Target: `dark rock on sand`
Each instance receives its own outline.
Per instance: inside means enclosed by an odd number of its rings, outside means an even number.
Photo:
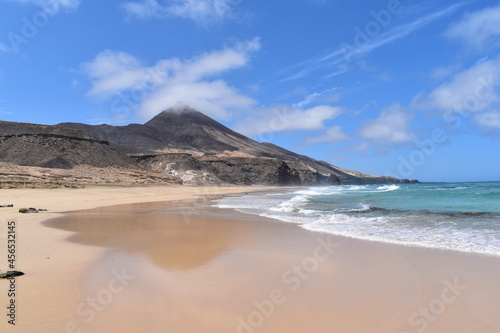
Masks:
[[[35,208],[31,208],[32,207],[28,208],[21,208],[19,209],[19,213],[24,213],[22,214],[31,213],[38,213],[39,211],[39,210]]]
[[[12,278],[23,275],[26,274],[20,271],[9,271],[5,273],[0,273],[0,279],[8,279]]]

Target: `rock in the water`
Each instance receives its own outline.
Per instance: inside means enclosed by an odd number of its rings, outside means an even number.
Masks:
[[[0,205],[0,208],[14,207],[14,205],[12,204],[9,204],[5,205]]]
[[[39,211],[39,210],[29,207],[31,208],[23,208],[19,209],[19,213],[25,213],[23,214],[30,213],[38,213]]]
[[[9,271],[5,273],[0,273],[0,279],[7,279],[14,278],[14,277],[23,275],[26,274],[20,271]]]

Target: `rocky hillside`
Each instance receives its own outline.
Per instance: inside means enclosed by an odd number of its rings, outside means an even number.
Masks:
[[[95,183],[125,183],[129,184],[178,183],[195,185],[222,184],[299,186],[307,185],[372,184],[405,183],[412,181],[386,177],[379,177],[339,168],[328,163],[297,154],[269,143],[259,143],[228,128],[200,112],[187,107],[183,109],[171,109],[163,112],[144,124],[133,124],[126,126],[99,125],[95,126],[77,123],[65,123],[57,125],[41,125],[7,122],[0,121],[0,164],[1,182],[7,186],[16,186],[21,183],[31,186],[33,179],[25,175],[30,169],[17,169],[13,166],[36,167],[54,171],[47,172],[36,169],[42,182],[63,181]],[[13,184],[8,182],[14,178],[18,180]],[[68,170],[63,172],[53,170]]]
[[[99,125],[95,126],[78,123],[63,123],[58,125],[82,130],[101,140],[109,142],[111,146],[128,153],[143,154],[152,154],[169,153],[173,151],[188,151],[204,155],[211,154],[232,153],[236,152],[253,157],[276,157],[276,151],[261,144],[230,129],[202,113],[189,108],[178,110],[170,109],[159,114],[143,125],[137,124],[122,126]]]
[[[140,168],[136,161],[122,153],[110,147],[108,143],[97,139],[88,133],[80,130],[58,126],[53,126],[18,123],[0,121],[0,161],[19,165],[52,168],[70,169],[78,165],[85,165],[103,168],[107,167],[130,168]]]
[[[111,146],[129,155],[147,169],[180,178],[185,184],[228,184],[292,185],[365,184],[380,184],[410,182],[412,181],[386,177],[379,177],[339,168],[322,161],[318,161],[309,157],[297,154],[269,143],[259,143],[228,128],[200,112],[187,107],[183,109],[170,109],[161,113],[143,125],[133,124],[127,126],[91,125],[76,123],[64,123],[59,125],[81,130],[100,140],[109,142]]]

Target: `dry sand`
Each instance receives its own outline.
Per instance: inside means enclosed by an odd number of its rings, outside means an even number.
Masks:
[[[241,188],[232,189],[154,188],[128,189],[99,188],[79,190],[14,190],[0,193],[1,202],[19,204],[60,211],[126,203],[154,201],[158,203],[107,207],[72,213],[65,217],[52,220],[46,224],[64,229],[53,229],[39,223],[41,216],[20,216],[11,209],[0,211],[3,231],[7,220],[16,219],[19,238],[19,268],[29,273],[17,280],[17,325],[14,330],[6,324],[6,315],[0,324],[0,331],[37,332],[234,332],[244,333],[263,332],[500,332],[500,288],[498,284],[500,273],[500,258],[355,240],[302,230],[295,225],[207,207],[201,201],[168,203],[158,201],[187,199],[199,194],[198,199],[214,190],[222,193],[247,191]],[[5,281],[0,281],[0,295],[6,295]],[[5,238],[0,238],[1,256],[5,253]],[[70,242],[62,241],[70,235]]]

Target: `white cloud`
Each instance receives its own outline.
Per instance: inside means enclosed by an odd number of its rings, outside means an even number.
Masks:
[[[315,102],[318,104],[320,103],[324,103],[326,104],[336,102],[340,99],[340,95],[337,91],[339,90],[338,87],[331,88],[318,92],[309,93],[299,102],[292,105],[297,108],[302,108]]]
[[[380,143],[397,143],[395,144],[410,142],[416,139],[416,136],[410,128],[410,123],[412,119],[411,114],[398,104],[397,104],[384,108],[380,113],[379,117],[365,124],[359,131],[360,136],[366,139],[370,139]]]
[[[410,128],[413,111],[426,111],[446,121],[454,118],[449,116],[456,112],[465,119],[470,118],[485,131],[491,131],[500,129],[500,113],[495,109],[500,101],[499,85],[500,81],[500,54],[493,59],[483,58],[468,68],[461,70],[458,64],[438,68],[431,73],[431,77],[438,79],[448,79],[429,93],[423,93],[416,95],[413,102],[408,106],[393,105],[382,110],[378,118],[365,124],[358,132],[362,138],[373,140],[374,143],[402,143],[414,141],[417,137]],[[447,36],[462,39],[471,46],[482,48],[487,44],[492,42],[492,38],[500,34],[500,5],[470,14],[461,21],[450,27],[446,33]]]
[[[160,15],[162,12],[162,6],[155,0],[144,0],[141,2],[128,2],[123,5],[123,8],[130,14],[141,18],[150,17],[154,17]]]
[[[142,89],[149,85],[155,77],[147,74],[154,68],[143,67],[138,59],[124,52],[115,52],[107,50],[97,55],[92,61],[83,66],[86,73],[92,80],[94,84],[88,94],[95,95],[106,96],[118,93],[128,89]]]
[[[347,72],[351,69],[345,66],[339,68],[338,65],[344,65],[354,60],[358,60],[366,56],[376,49],[380,48],[409,36],[414,32],[424,28],[430,24],[443,18],[453,13],[463,6],[463,3],[458,3],[438,11],[426,14],[408,23],[392,27],[371,38],[367,38],[366,42],[356,44],[355,40],[357,33],[352,33],[352,40],[346,40],[341,43],[337,49],[323,56],[315,56],[309,59],[304,60],[280,71],[276,76],[281,76],[286,77],[280,81],[287,81],[296,80],[307,76],[316,71],[325,71],[334,68],[333,72],[329,73],[325,78],[330,78]],[[414,10],[416,13],[420,10]]]
[[[251,117],[242,121],[235,126],[236,131],[249,136],[262,135],[268,133],[280,132],[290,130],[319,130],[325,127],[324,122],[334,118],[341,114],[341,108],[326,105],[322,105],[311,108],[305,110],[284,105],[271,108],[256,110]]]
[[[52,15],[56,14],[62,10],[73,10],[77,8],[80,4],[81,0],[6,0],[8,1],[20,3],[24,4],[29,3],[39,6],[48,13]]]
[[[365,44],[359,45],[352,45],[349,47],[349,43],[345,43],[341,44],[341,50],[340,50],[345,57],[349,58],[366,54],[385,45],[406,37],[412,33],[423,28],[431,23],[444,17],[454,12],[459,8],[463,6],[463,4],[459,3],[439,11],[427,15],[405,25],[398,26],[393,29],[381,34],[377,37]],[[332,53],[331,57],[336,57],[339,55],[339,51]],[[344,62],[344,59],[340,60]]]
[[[179,17],[185,19],[192,20],[200,24],[205,25],[216,22],[221,22],[235,17],[236,5],[240,2],[237,0],[165,0],[161,1],[155,0],[140,0],[142,1],[128,2],[123,5],[127,12],[131,15],[143,18],[153,17],[162,18]]]
[[[306,139],[306,143],[313,143],[326,142],[334,144],[337,143],[350,139],[347,135],[342,132],[341,126],[337,125],[330,128],[326,131],[326,133],[320,136],[312,137],[310,137]]]
[[[358,56],[369,53],[376,49],[400,39],[407,37],[412,33],[423,28],[433,22],[451,14],[464,5],[461,2],[439,11],[424,16],[404,25],[398,26],[393,29],[381,34],[376,38],[365,44],[359,46],[355,45],[355,49],[354,54]],[[342,52],[345,56],[349,50],[342,50]],[[333,56],[337,55],[338,51],[332,54]],[[348,54],[349,57],[354,55],[352,54]]]
[[[436,88],[429,94],[419,98],[415,103],[416,107],[429,110],[467,112],[479,112],[487,110],[494,102],[500,100],[496,90],[500,79],[500,55],[497,58],[488,60],[483,58],[471,67],[456,74],[446,82]]]
[[[441,80],[446,78],[452,75],[457,72],[460,68],[460,64],[453,64],[451,65],[438,67],[431,71],[430,75],[429,75],[431,79],[437,80]]]
[[[241,94],[235,89],[227,85],[224,81],[219,80],[210,82],[184,82],[177,84],[167,84],[159,88],[146,99],[142,104],[141,110],[143,115],[150,117],[156,114],[167,107],[174,105],[180,102],[213,117],[224,118],[228,118],[228,110],[233,109],[241,110],[250,108],[255,102],[254,100]]]
[[[500,4],[494,7],[490,7],[468,14],[460,21],[452,25],[446,30],[445,34],[447,37],[460,40],[470,47],[479,51],[492,46],[499,46],[500,24]]]
[[[216,77],[230,70],[241,68],[249,64],[252,54],[260,49],[260,44],[257,38],[222,50],[210,52],[189,60],[183,60],[175,58],[161,60],[151,66],[147,66],[133,56],[124,52],[105,51],[99,54],[91,61],[82,65],[82,71],[90,78],[92,86],[88,93],[92,96],[103,98],[114,96],[117,100],[116,104],[126,104],[130,107],[137,103],[141,117],[148,118],[173,105],[181,102],[212,116],[219,117],[227,117],[227,111],[233,108],[248,108],[255,103],[252,99],[239,93],[236,89]]]
[[[321,94],[316,92],[313,93],[308,95],[303,99],[303,100],[298,103],[297,102],[294,106],[301,108],[311,103],[317,98],[321,96]]]
[[[477,115],[476,115],[475,119],[476,123],[484,129],[489,130],[500,130],[500,111],[490,111],[492,112],[487,112]]]
[[[434,72],[437,78],[447,75],[449,78],[429,93],[422,93],[415,95],[413,102],[405,109],[415,111],[424,111],[433,116],[440,118],[447,123],[454,126],[460,126],[464,121],[469,120],[476,123],[482,131],[489,132],[498,129],[498,113],[497,109],[500,101],[500,54],[495,58],[491,59],[483,58],[478,61],[470,67],[462,70],[454,74],[450,74],[455,70],[456,66],[445,67],[441,68]]]
[[[351,150],[356,151],[361,151],[366,150],[371,147],[371,144],[368,142],[363,142],[361,143],[354,145],[356,146],[351,147]]]

